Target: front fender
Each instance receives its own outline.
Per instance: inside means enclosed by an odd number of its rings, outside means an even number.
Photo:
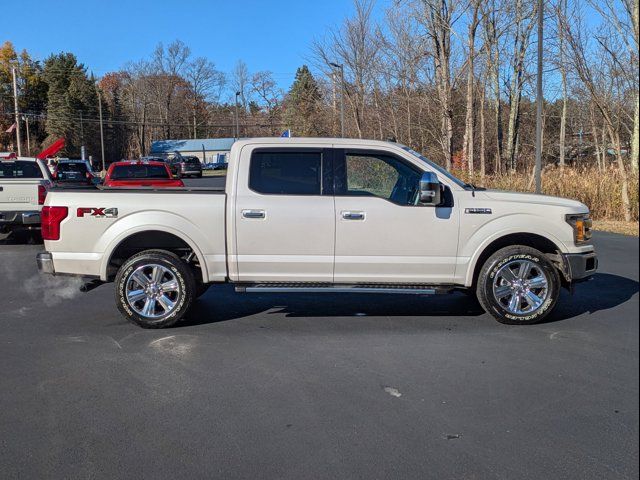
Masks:
[[[558,231],[558,224],[547,220],[537,215],[517,214],[499,217],[490,221],[471,233],[467,239],[461,239],[461,245],[464,245],[458,257],[469,258],[464,275],[464,286],[471,286],[473,282],[473,275],[479,258],[484,250],[494,241],[511,234],[530,234],[544,237],[553,243],[559,252],[566,253],[570,252],[567,246],[554,232]],[[567,224],[568,229],[572,228]]]

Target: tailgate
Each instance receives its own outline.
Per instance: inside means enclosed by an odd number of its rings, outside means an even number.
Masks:
[[[28,211],[39,210],[38,199],[38,189],[39,181],[0,179],[0,211]]]

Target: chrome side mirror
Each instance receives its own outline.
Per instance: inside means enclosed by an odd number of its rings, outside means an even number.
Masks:
[[[438,206],[441,202],[441,185],[435,173],[431,172],[424,172],[420,180],[419,193],[419,200],[420,204],[431,206]]]

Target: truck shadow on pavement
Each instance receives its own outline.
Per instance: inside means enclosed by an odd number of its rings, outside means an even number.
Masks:
[[[476,300],[469,296],[458,292],[448,295],[432,295],[372,294],[335,294],[329,293],[311,294],[303,293],[281,294],[276,293],[254,294],[237,294],[230,285],[212,287],[196,302],[186,318],[175,327],[183,327],[228,321],[265,313],[283,314],[287,317],[299,318],[330,317],[435,317],[478,316],[484,313]]]
[[[43,244],[43,241],[39,231],[34,231],[25,230],[8,233],[0,233],[0,245],[26,245]]]
[[[208,292],[197,301],[189,314],[176,328],[228,321],[268,312],[283,314],[288,317],[428,317],[475,317],[486,315],[474,297],[458,292],[447,295],[423,296],[391,294],[298,294],[239,294],[229,285],[212,286]],[[543,323],[556,322],[584,314],[612,308],[624,303],[638,293],[639,283],[634,280],[613,274],[599,273],[590,281],[577,286],[573,295],[563,289],[558,305]]]
[[[613,308],[626,302],[639,292],[639,282],[629,278],[607,273],[596,273],[591,280],[577,285],[573,294],[563,289],[556,309],[545,319],[544,323],[548,323],[562,320],[587,313],[591,314],[596,312]]]

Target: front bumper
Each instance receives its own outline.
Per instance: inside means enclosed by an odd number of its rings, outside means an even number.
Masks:
[[[564,254],[563,257],[569,281],[578,281],[587,279],[593,275],[596,271],[598,266],[598,259],[595,251],[584,253]]]
[[[36,259],[37,266],[40,273],[55,274],[55,272],[52,255],[48,252],[42,252],[37,254]]]

